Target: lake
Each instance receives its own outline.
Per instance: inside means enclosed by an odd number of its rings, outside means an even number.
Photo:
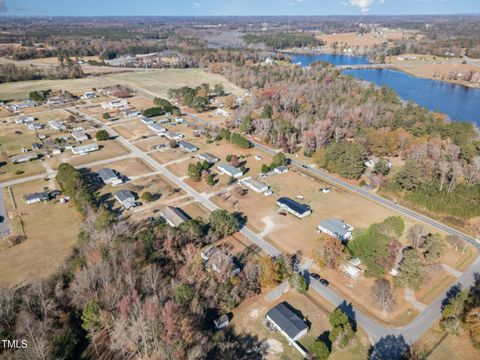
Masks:
[[[453,84],[437,80],[433,80],[412,76],[404,72],[387,69],[352,69],[342,71],[344,74],[351,75],[359,79],[372,82],[379,86],[386,86],[395,90],[402,100],[410,100],[432,111],[436,111],[447,114],[450,119],[458,121],[470,121],[480,127],[480,89],[470,88],[465,86]],[[335,65],[357,65],[370,63],[367,57],[361,56],[349,56],[326,54],[311,55],[299,54],[291,55],[293,63],[301,62],[301,66],[307,66],[316,61],[327,61]]]

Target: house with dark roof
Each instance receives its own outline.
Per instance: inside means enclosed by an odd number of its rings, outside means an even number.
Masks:
[[[32,204],[40,202],[49,200],[49,196],[47,192],[37,192],[39,193],[34,193],[25,195],[24,198],[25,202],[28,204]]]
[[[265,316],[265,318],[269,324],[286,338],[290,344],[294,345],[300,351],[304,350],[295,342],[308,333],[308,325],[301,317],[294,312],[289,304],[285,302],[282,302],[270,310]]]
[[[311,209],[309,205],[299,203],[296,201],[287,197],[282,197],[278,199],[276,203],[280,208],[285,210],[291,213],[299,218],[303,218],[311,214]]]
[[[317,229],[318,233],[325,233],[338,239],[343,242],[346,242],[352,239],[352,235],[353,227],[346,223],[342,220],[334,219],[327,219],[329,220],[324,220],[318,225]]]
[[[104,184],[111,184],[112,186],[116,186],[122,184],[123,182],[121,178],[112,170],[107,168],[103,168],[97,171],[97,173],[100,178]]]
[[[186,141],[179,141],[178,146],[183,150],[187,152],[193,152],[198,151],[198,147]]]

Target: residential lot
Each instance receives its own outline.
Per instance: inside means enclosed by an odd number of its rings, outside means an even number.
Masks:
[[[304,295],[300,295],[296,291],[290,290],[274,302],[268,302],[265,298],[264,294],[245,300],[238,308],[233,311],[232,326],[237,333],[246,332],[257,336],[259,341],[265,341],[268,345],[268,359],[300,359],[304,358],[300,354],[294,347],[289,345],[286,339],[279,333],[270,332],[263,322],[265,314],[278,303],[286,301],[294,308],[299,311],[311,323],[311,327],[307,334],[299,342],[304,347],[308,347],[324,332],[330,330],[330,326],[328,322],[329,316],[334,309],[320,297],[311,291]],[[328,359],[367,359],[368,344],[369,344],[367,336],[360,329],[357,336],[345,349],[335,349]]]
[[[30,193],[41,191],[46,186],[50,186],[50,190],[54,189],[51,184],[41,180],[20,184],[11,188],[16,207],[15,211],[7,189],[3,189],[11,230],[14,235],[22,235],[22,226],[27,239],[18,245],[9,248],[5,238],[0,239],[0,285],[9,287],[34,280],[46,278],[62,265],[70,254],[76,242],[81,220],[81,216],[72,203],[61,204],[57,202],[39,203],[29,205],[25,203],[23,196]]]

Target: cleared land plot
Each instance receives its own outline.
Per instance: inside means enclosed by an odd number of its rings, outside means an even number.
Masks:
[[[57,90],[67,90],[75,94],[81,95],[86,91],[90,91],[94,88],[102,88],[108,86],[119,84],[126,84],[132,86],[150,96],[154,96],[167,97],[167,92],[169,88],[176,88],[184,86],[189,86],[194,87],[206,83],[213,85],[219,83],[223,84],[227,92],[231,92],[239,95],[245,92],[230,82],[220,75],[212,74],[200,69],[163,69],[161,70],[136,71],[113,74],[102,76],[78,79],[58,80],[42,80],[26,81],[0,84],[0,93],[3,99],[26,99],[31,91],[36,91],[48,89]]]
[[[433,302],[437,297],[442,295],[446,289],[454,284],[456,279],[454,276],[442,269],[435,269],[427,272],[427,276],[424,282],[424,286],[418,291],[415,294],[416,299],[425,304],[429,304]]]
[[[449,335],[443,338],[446,334],[443,330],[441,330],[437,322],[433,327],[418,340],[415,345],[417,346],[421,353],[431,353],[428,357],[429,360],[474,360],[480,358],[480,351],[473,346],[466,331],[461,331],[460,335]]]
[[[156,136],[155,132],[149,129],[146,125],[142,123],[137,119],[131,119],[130,121],[119,123],[117,126],[114,122],[111,127],[116,131],[123,137],[129,140],[136,139],[146,136]]]
[[[45,278],[51,274],[62,265],[70,254],[77,240],[77,235],[81,219],[80,215],[72,203],[63,204],[57,203],[42,203],[27,205],[22,198],[26,194],[40,191],[48,184],[41,180],[13,186],[12,190],[17,207],[17,211],[13,209],[7,190],[4,190],[5,201],[12,229],[16,235],[21,234],[20,213],[26,237],[26,240],[20,244],[10,248],[6,248],[4,240],[0,240],[0,286],[13,286],[20,283]]]
[[[105,165],[97,166],[91,168],[91,171],[96,172],[102,168],[108,168],[117,171],[120,175],[125,176],[131,177],[136,176],[147,174],[153,172],[153,170],[139,158],[131,158],[123,160],[112,162]]]
[[[299,341],[302,346],[308,347],[324,332],[330,330],[330,326],[328,320],[330,313],[334,309],[321,298],[311,291],[305,295],[301,295],[294,291],[290,290],[277,301],[270,303],[266,301],[264,297],[266,292],[252,298],[246,300],[237,308],[233,312],[232,325],[236,333],[246,332],[257,336],[259,341],[265,342],[269,345],[267,359],[304,359],[293,346],[289,346],[287,340],[279,332],[270,332],[263,322],[265,314],[278,303],[286,301],[294,308],[302,313],[303,316],[307,318],[311,325],[309,332]],[[355,339],[344,349],[335,349],[328,359],[366,359],[369,341],[363,331],[359,330]]]
[[[412,31],[399,30],[395,29],[382,29],[381,33],[377,32],[373,32],[362,35],[358,35],[356,32],[347,33],[325,34],[319,34],[317,37],[323,40],[330,47],[335,43],[342,44],[342,43],[353,47],[360,46],[371,46],[381,44],[388,41],[391,41],[409,37],[416,34],[416,32]]]

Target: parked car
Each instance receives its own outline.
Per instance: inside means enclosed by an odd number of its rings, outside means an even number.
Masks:
[[[326,187],[324,188],[320,188],[319,191],[321,191],[323,193],[328,193],[330,192],[330,188]]]
[[[325,279],[320,279],[319,281],[321,285],[325,287],[329,286],[329,282]]]
[[[321,279],[319,274],[315,273],[310,273],[310,276],[316,280],[320,281],[320,279]]]

